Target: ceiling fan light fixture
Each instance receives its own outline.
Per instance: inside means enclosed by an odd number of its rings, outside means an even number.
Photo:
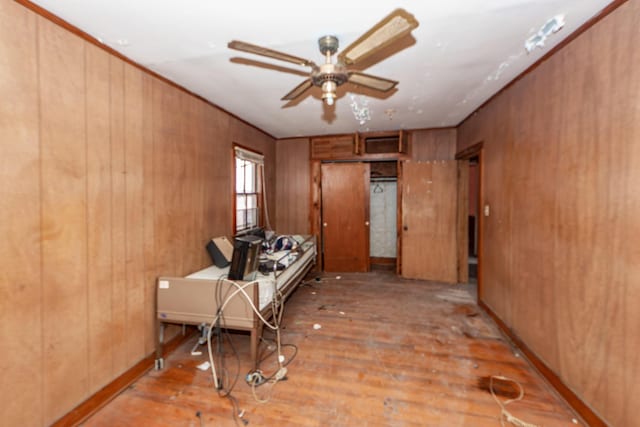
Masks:
[[[333,105],[336,97],[336,93],[337,85],[335,81],[331,80],[328,80],[322,83],[322,100],[329,106]]]

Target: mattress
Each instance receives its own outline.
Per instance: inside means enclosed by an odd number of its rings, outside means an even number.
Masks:
[[[315,250],[312,249],[314,245],[312,241],[308,241],[303,244],[302,248],[304,251],[301,255],[296,251],[283,251],[277,252],[268,256],[270,259],[277,260],[288,266],[285,270],[267,274],[257,273],[255,281],[258,281],[259,293],[259,309],[261,310],[271,303],[275,289],[280,289],[312,260],[315,258]],[[206,268],[186,276],[186,278],[214,280],[227,277],[229,272],[229,267],[221,268],[213,265]],[[300,245],[306,239],[302,236],[292,236]]]

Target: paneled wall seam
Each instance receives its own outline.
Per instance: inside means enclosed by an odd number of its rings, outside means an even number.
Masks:
[[[111,269],[110,298],[109,316],[110,318],[111,327],[113,323],[114,289],[113,279],[115,278],[115,272],[113,255],[114,253],[114,220],[113,197],[113,187],[114,164],[112,134],[112,87],[111,81],[112,67],[112,62],[110,57],[108,61],[109,73],[108,71],[109,79],[108,89],[109,91],[109,98],[108,102],[109,108],[109,159],[110,177],[109,181],[110,191],[109,203],[110,209],[110,217],[111,225],[109,231],[111,235],[110,242],[110,263]],[[111,371],[110,375],[113,376],[115,369],[115,359],[112,353],[111,362]],[[113,335],[110,334],[110,340],[111,342],[110,349],[113,349]]]
[[[90,201],[89,196],[89,138],[88,115],[88,97],[87,66],[87,54],[86,43],[82,42],[83,54],[84,93],[85,103],[84,113],[85,161],[85,169],[84,173],[85,179],[85,214],[86,218],[85,225],[85,246],[86,244],[85,259],[86,268],[85,275],[85,281],[87,289],[86,294],[86,303],[87,307],[86,314],[86,338],[87,346],[91,345],[90,333],[92,332],[90,319],[91,307],[90,300],[91,302],[90,269],[89,260],[90,216],[89,205]],[[90,394],[91,390],[91,348],[86,353],[87,364],[86,365],[86,387],[85,394]]]
[[[155,145],[155,137],[154,132],[151,132],[149,139],[151,147],[150,146],[151,156],[151,170],[150,172],[152,179],[149,184],[151,189],[151,205],[155,207],[155,175],[154,171],[155,161],[154,163],[155,153],[154,149]],[[146,104],[149,109],[149,121],[153,130],[154,116],[153,102],[154,96],[154,86],[152,80],[148,85],[150,89],[150,98],[151,102]],[[154,231],[153,238],[151,243],[152,249],[152,256],[155,260],[156,255],[155,234],[155,221],[152,217],[151,219],[145,218],[143,223],[147,224],[147,221],[151,221],[150,226],[152,226]],[[160,332],[155,330],[155,321],[151,325],[151,332],[154,337]],[[155,319],[155,299],[149,302],[149,305],[152,309]],[[154,291],[152,295],[155,295],[155,286],[154,286]],[[146,269],[146,256],[145,259],[145,271]]]
[[[42,239],[44,230],[43,185],[44,181],[43,172],[42,145],[42,106],[40,64],[40,21],[37,17],[35,20],[35,42],[36,46],[35,53],[37,80],[38,118],[38,141],[39,184],[39,206],[40,210],[39,214],[40,222],[40,239]],[[41,332],[45,331],[44,312],[45,307],[44,300],[44,275],[42,274],[44,270],[44,248],[41,242],[40,247],[40,314]],[[39,375],[40,385],[40,415],[41,425],[45,425],[45,415],[44,406],[45,398],[44,375]],[[45,370],[45,346],[44,335],[41,335],[41,347],[40,370],[43,374]]]
[[[128,326],[129,316],[129,270],[127,266],[130,257],[128,239],[129,224],[128,223],[128,197],[127,186],[128,166],[127,159],[128,161],[127,142],[128,142],[127,131],[128,116],[127,111],[127,86],[126,82],[127,78],[126,66],[123,66],[122,73],[122,95],[121,99],[122,107],[122,122],[123,166],[124,174],[123,178],[124,222],[124,242],[121,243],[124,245],[124,310],[124,331],[129,330]],[[125,344],[125,359],[128,363],[130,355],[129,340],[124,336]]]

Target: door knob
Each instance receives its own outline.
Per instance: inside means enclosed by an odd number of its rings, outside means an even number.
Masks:
[[[323,227],[327,227],[328,224],[325,222],[323,223]]]
[[[365,221],[365,226],[369,226],[370,225],[369,221]]]

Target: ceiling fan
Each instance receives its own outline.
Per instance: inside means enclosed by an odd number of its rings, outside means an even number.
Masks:
[[[386,92],[393,89],[399,82],[363,73],[353,68],[363,59],[379,51],[408,34],[420,24],[411,14],[402,9],[396,9],[347,47],[339,53],[336,64],[332,62],[332,57],[338,50],[339,43],[336,36],[323,36],[318,41],[320,51],[325,57],[325,63],[319,66],[310,60],[240,41],[235,40],[228,43],[229,48],[285,61],[304,66],[311,67],[310,77],[284,96],[281,100],[294,100],[312,86],[322,87],[322,100],[329,106],[333,105],[336,95],[337,87],[348,81],[352,83],[379,91]]]

